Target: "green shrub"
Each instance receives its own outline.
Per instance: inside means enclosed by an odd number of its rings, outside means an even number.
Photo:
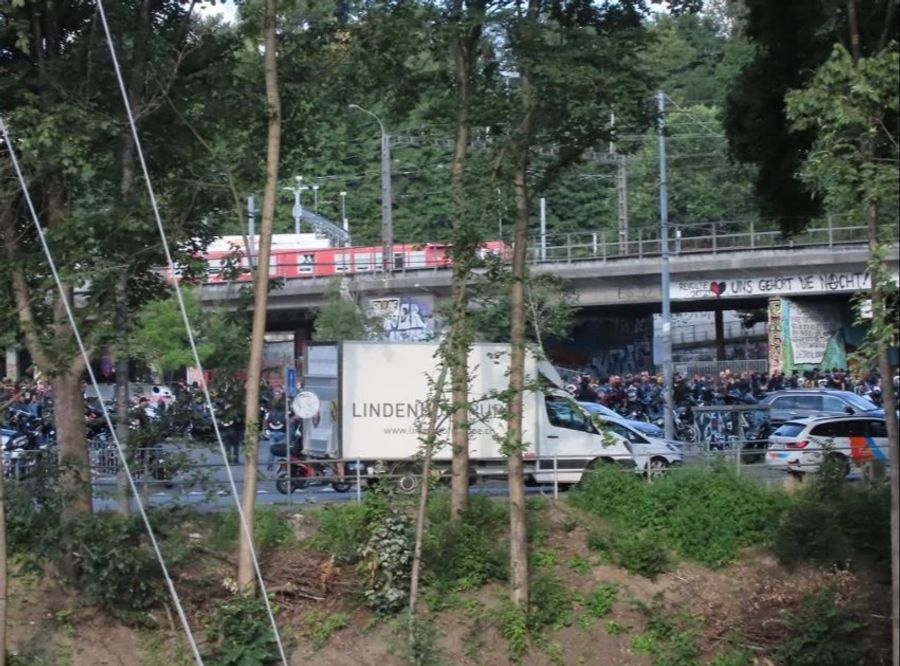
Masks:
[[[586,545],[588,549],[601,555],[612,560],[613,547],[612,540],[609,534],[596,530],[591,530],[586,537]]]
[[[696,637],[696,620],[685,613],[670,614],[666,612],[661,598],[657,598],[651,605],[638,604],[638,609],[645,618],[647,625],[645,632],[634,637],[632,644],[633,650],[651,655],[653,666],[696,666],[699,662],[699,650]]]
[[[442,654],[436,643],[441,634],[430,617],[417,616],[411,620],[407,618],[403,618],[398,627],[400,633],[405,636],[402,649],[400,651],[406,663],[410,666],[439,666],[443,663]]]
[[[501,608],[500,617],[500,634],[507,642],[507,654],[511,661],[519,661],[527,650],[529,633],[528,624],[528,618],[523,608],[506,601]]]
[[[210,638],[216,645],[211,655],[207,655],[208,662],[221,666],[260,666],[278,661],[279,655],[273,629],[263,599],[250,595],[236,594],[217,605],[215,615],[207,630]]]
[[[650,551],[651,558],[661,564],[661,556],[667,544],[680,554],[710,566],[718,566],[733,560],[740,546],[769,541],[773,524],[785,502],[784,493],[768,490],[749,480],[739,478],[729,468],[721,467],[712,470],[682,470],[649,484],[632,475],[604,466],[592,472],[571,495],[571,502],[576,506],[606,518],[613,532],[613,544],[620,552],[623,548],[628,555],[618,554],[642,567],[638,545],[645,545]],[[600,536],[592,537],[598,550],[605,550]],[[646,535],[635,543],[634,532]]]
[[[791,567],[808,560],[824,566],[845,566],[856,555],[860,555],[889,571],[890,535],[889,529],[890,501],[890,488],[858,486],[832,482],[826,476],[825,480],[816,480],[798,495],[779,523],[773,541],[773,550],[783,564]]]
[[[439,590],[449,592],[476,589],[493,580],[506,580],[508,573],[508,549],[506,543],[507,510],[505,504],[492,501],[485,496],[471,496],[469,506],[456,523],[449,523],[449,504],[445,498],[439,498],[429,506],[428,517],[429,521],[423,541],[423,568],[429,583]]]
[[[571,615],[574,599],[572,594],[560,580],[550,574],[545,573],[537,575],[531,582],[530,589],[531,602],[527,618],[529,630],[536,635],[545,627],[558,628],[571,625],[572,621]]]
[[[348,626],[348,618],[346,614],[342,613],[327,613],[322,611],[314,610],[307,613],[305,617],[305,622],[304,633],[310,640],[315,650],[321,649],[328,641],[332,634]]]
[[[617,597],[619,588],[617,584],[611,583],[600,585],[584,599],[584,605],[588,615],[594,618],[602,618],[610,611]]]
[[[358,558],[359,552],[369,538],[369,528],[367,522],[369,513],[363,504],[349,503],[340,505],[333,504],[325,507],[316,514],[318,523],[317,531],[307,542],[310,548],[334,555],[336,560],[342,562],[353,562]]]
[[[409,592],[414,532],[414,524],[412,518],[398,510],[391,510],[381,516],[380,523],[372,531],[366,544],[360,551],[361,565],[366,574],[366,585],[363,592],[367,605],[378,614],[389,614],[394,613],[405,607]]]
[[[273,507],[260,506],[255,509],[254,516],[254,546],[262,552],[294,541],[294,535],[286,516]],[[220,550],[229,550],[234,548],[238,542],[241,529],[239,515],[235,509],[228,512],[221,514],[215,519],[213,533],[210,540],[211,545]]]
[[[818,592],[804,597],[796,613],[785,613],[784,620],[787,627],[792,633],[791,637],[771,651],[776,663],[786,666],[851,666],[864,663],[866,647],[862,638],[867,625],[853,609],[837,605],[835,589],[824,588]]]
[[[87,516],[73,524],[73,554],[77,570],[76,585],[86,601],[117,617],[128,620],[147,620],[141,614],[159,603],[165,590],[160,566],[146,542],[143,523],[134,518],[107,513]]]
[[[616,563],[630,572],[652,579],[670,569],[670,559],[658,536],[652,532],[646,531],[635,532],[631,531],[624,531],[617,536],[614,543]]]
[[[839,527],[836,515],[832,508],[821,503],[818,498],[804,497],[793,506],[780,522],[773,541],[773,551],[781,563],[791,567],[809,561],[828,566],[845,566],[850,556],[850,549],[846,539]]]
[[[60,523],[60,514],[62,502],[58,480],[58,473],[55,467],[46,467],[40,476],[34,476],[16,483],[6,483],[4,487],[6,506],[6,525],[7,547],[10,554],[22,556],[36,565],[43,559],[56,556],[59,552],[61,538]]]

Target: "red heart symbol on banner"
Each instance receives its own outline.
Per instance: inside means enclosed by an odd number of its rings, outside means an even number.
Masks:
[[[710,289],[718,298],[726,289],[726,282],[714,282],[716,281],[710,283]]]

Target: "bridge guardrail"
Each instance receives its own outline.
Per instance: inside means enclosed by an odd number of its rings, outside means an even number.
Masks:
[[[812,228],[790,237],[785,237],[780,231],[756,230],[753,224],[745,231],[723,233],[718,231],[716,224],[699,227],[674,227],[669,242],[670,255],[675,256],[696,253],[711,253],[771,249],[789,249],[803,247],[830,247],[847,244],[859,244],[867,242],[866,226],[835,226],[830,222],[824,227]],[[637,229],[627,241],[609,240],[610,232],[577,232],[553,233],[533,238],[530,243],[529,256],[532,262],[541,263],[572,262],[586,260],[611,260],[660,256],[661,242],[657,230]]]

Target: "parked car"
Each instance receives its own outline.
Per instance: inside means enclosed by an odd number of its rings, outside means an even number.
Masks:
[[[861,464],[871,460],[889,461],[889,450],[885,420],[877,417],[844,415],[832,417],[807,417],[785,422],[770,436],[766,458],[767,464],[772,468],[801,473],[817,472],[823,460],[831,459],[841,467],[845,475]]]
[[[663,430],[653,423],[625,418],[613,410],[603,405],[593,402],[579,401],[579,405],[583,407],[589,414],[601,416],[605,420],[620,423],[636,430],[650,437],[657,438],[664,438],[664,434]]]
[[[624,441],[625,445],[630,451],[635,464],[635,470],[648,476],[654,476],[674,466],[680,465],[683,461],[683,457],[680,446],[675,442],[647,435],[628,424],[596,414],[592,418],[601,431],[619,441]]]
[[[792,389],[771,393],[760,402],[769,407],[769,418],[773,427],[789,421],[794,421],[803,417],[824,416],[857,415],[875,418],[884,418],[884,411],[869,400],[851,392],[831,389]]]

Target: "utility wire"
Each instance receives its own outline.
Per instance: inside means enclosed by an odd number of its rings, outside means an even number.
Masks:
[[[110,54],[135,146],[136,151],[143,173],[149,198],[167,261],[167,266],[172,276],[174,290],[182,316],[195,364],[202,371],[202,366],[180,286],[180,281],[171,253],[140,140],[107,20],[103,0],[97,0],[97,6]],[[225,462],[225,467],[234,498],[242,529],[248,541],[253,564],[260,587],[261,594],[274,634],[279,653],[284,666],[288,666],[288,662],[274,615],[266,590],[253,540],[252,529],[243,511],[232,471],[221,435],[208,387],[205,381],[200,383],[211,419],[216,438]]]
[[[96,377],[91,366],[90,359],[77,326],[74,315],[38,217],[4,120],[0,115],[0,131],[6,144],[31,217],[47,260],[74,336],[96,394],[101,395]],[[129,466],[126,454],[120,442],[105,403],[102,399],[100,403],[102,413],[111,434],[133,495],[156,557],[159,563],[168,589],[197,664],[204,665],[197,644],[157,541]]]

